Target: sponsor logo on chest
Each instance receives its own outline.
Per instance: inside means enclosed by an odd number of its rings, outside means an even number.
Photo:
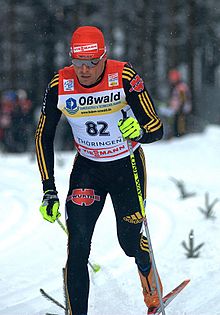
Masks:
[[[112,92],[105,95],[97,95],[81,96],[79,99],[79,105],[84,106],[82,105],[87,105],[108,103],[112,103],[120,100],[120,93],[119,91],[116,93]]]
[[[74,91],[74,80],[72,79],[64,79],[63,82],[63,87],[64,91]]]
[[[73,115],[77,112],[79,111],[90,110],[97,110],[105,108],[112,108],[117,105],[124,101],[122,99],[122,94],[123,94],[121,90],[117,89],[118,90],[113,90],[93,93],[87,94],[72,94],[72,93],[65,95],[61,96],[64,103],[64,110],[71,115]]]
[[[112,74],[108,74],[108,85],[109,87],[118,86],[119,84],[119,82],[118,73],[114,73]]]

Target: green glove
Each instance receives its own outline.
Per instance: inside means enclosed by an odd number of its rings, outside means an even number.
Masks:
[[[57,220],[56,219],[60,217],[61,215],[58,210],[60,205],[59,200],[57,195],[57,191],[53,190],[47,190],[44,194],[41,206],[40,207],[40,211],[44,219],[52,223],[53,223]]]
[[[143,136],[143,131],[140,125],[136,119],[132,117],[129,117],[125,119],[120,119],[118,122],[118,126],[121,132],[124,139],[129,139],[137,141]]]

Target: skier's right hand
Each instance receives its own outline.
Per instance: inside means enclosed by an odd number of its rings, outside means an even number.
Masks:
[[[121,132],[124,139],[130,139],[136,141],[140,140],[140,139],[143,135],[143,131],[139,123],[136,119],[132,117],[127,117],[129,118],[121,119],[118,121],[118,125],[120,132]]]
[[[54,223],[58,217],[59,218],[61,215],[59,211],[58,212],[60,204],[59,201],[57,194],[57,191],[53,190],[47,190],[44,194],[43,198],[42,203],[39,209],[44,219],[52,223]]]

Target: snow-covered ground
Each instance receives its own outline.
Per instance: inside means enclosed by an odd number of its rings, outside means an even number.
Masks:
[[[197,207],[205,208],[205,194],[209,192],[209,203],[220,197],[220,127],[211,125],[201,134],[188,135],[179,139],[174,139],[143,146],[147,158],[148,180],[148,199],[146,207],[150,232],[156,261],[164,286],[164,293],[168,292],[184,279],[190,278],[191,282],[166,310],[166,315],[220,315],[220,201],[214,207],[216,220],[206,219]],[[0,226],[0,315],[44,315],[48,313],[65,314],[61,309],[44,298],[38,291],[42,288],[60,302],[64,304],[62,284],[62,269],[65,265],[66,257],[66,235],[57,223],[51,224],[43,220],[38,210],[42,196],[40,177],[36,163],[30,160],[29,155],[0,155],[0,211],[1,215]],[[145,315],[146,311],[137,272],[133,259],[126,257],[117,243],[114,215],[109,197],[96,227],[92,245],[90,261],[101,264],[101,270],[97,273],[91,272],[91,290],[89,304],[89,315]],[[62,220],[64,221],[64,204],[68,182],[73,160],[73,154],[69,152],[60,154],[64,162],[63,166],[56,164],[56,181],[61,203]],[[196,259],[186,259],[185,250],[181,244],[184,239],[188,245],[189,232],[194,229],[195,245],[205,242],[200,251],[200,257]],[[194,197],[181,199],[179,190],[171,178],[184,181],[187,192],[196,192]]]

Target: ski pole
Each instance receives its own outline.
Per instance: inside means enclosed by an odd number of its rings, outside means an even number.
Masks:
[[[130,159],[135,182],[137,191],[138,198],[141,210],[141,212],[144,218],[144,224],[146,236],[148,240],[149,250],[151,258],[152,265],[154,277],[155,277],[156,286],[158,291],[158,295],[160,303],[161,310],[163,315],[165,315],[165,310],[162,298],[162,295],[159,282],[155,260],[151,241],[148,225],[145,210],[144,202],[142,194],[140,182],[138,174],[136,162],[133,150],[132,144],[130,140],[127,140],[128,145],[130,154]]]
[[[144,202],[142,194],[140,182],[138,174],[136,162],[133,150],[132,144],[130,140],[127,140],[128,145],[130,154],[130,159],[135,182],[137,191],[138,198],[141,210],[141,212],[144,218],[144,224],[146,236],[148,240],[149,250],[151,258],[152,265],[154,277],[155,277],[156,286],[158,291],[158,295],[160,303],[161,311],[163,315],[167,315],[165,313],[164,303],[163,305],[162,295],[159,282],[155,260],[151,241],[148,225],[145,210]]]
[[[166,315],[165,312],[165,308],[163,303],[161,290],[160,287],[159,280],[157,272],[156,264],[153,251],[150,235],[145,210],[144,201],[141,189],[140,181],[139,177],[135,158],[132,145],[131,140],[127,139],[128,149],[129,147],[130,159],[134,178],[140,207],[142,215],[144,219],[144,224],[146,236],[148,241],[150,257],[151,257],[152,267],[157,289],[162,315]],[[123,110],[122,109],[123,119],[127,119],[127,112]]]
[[[96,264],[92,264],[88,259],[88,263],[90,267],[91,267],[94,272],[98,272],[101,268],[100,265]],[[68,235],[68,232],[66,226],[61,222],[59,218],[56,219],[57,222],[66,234]]]

